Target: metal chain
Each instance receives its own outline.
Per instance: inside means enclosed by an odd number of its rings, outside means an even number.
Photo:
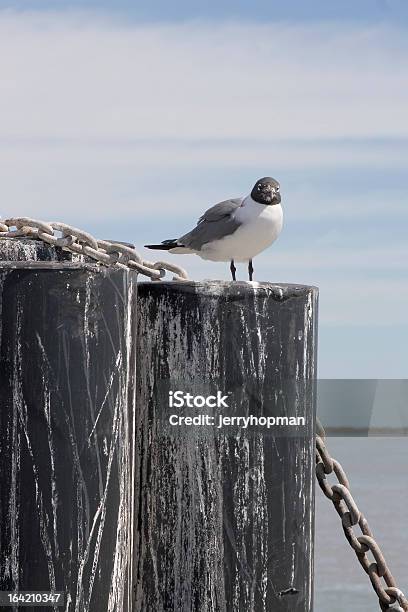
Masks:
[[[13,238],[20,237],[35,238],[47,244],[58,247],[75,254],[87,256],[104,265],[133,269],[139,273],[148,276],[152,280],[160,280],[166,275],[166,271],[174,272],[173,280],[188,280],[187,272],[182,268],[174,264],[163,261],[152,262],[144,260],[134,248],[111,241],[96,239],[89,233],[61,222],[45,222],[25,217],[15,217],[0,221],[0,238]],[[58,232],[62,235],[58,236],[54,232]]]
[[[340,463],[331,457],[324,443],[325,435],[324,429],[318,421],[318,430],[316,438],[316,476],[321,489],[326,497],[331,500],[341,520],[345,536],[351,546],[354,550],[360,563],[367,574],[378,597],[381,610],[397,610],[401,612],[408,612],[408,600],[401,590],[397,588],[395,580],[387,565],[381,550],[374,538],[367,521],[359,509],[351,494],[348,479]],[[330,484],[327,478],[328,474],[334,474],[339,484]],[[356,536],[352,528],[358,525],[363,535]],[[375,562],[371,562],[367,554],[370,550]]]

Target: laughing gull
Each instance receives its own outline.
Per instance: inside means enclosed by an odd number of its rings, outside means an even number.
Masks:
[[[150,249],[166,250],[171,253],[184,254],[198,254],[202,259],[214,261],[230,261],[230,268],[233,280],[236,281],[236,273],[235,262],[248,262],[249,281],[253,280],[253,270],[252,259],[275,241],[281,232],[283,221],[283,214],[281,204],[280,185],[276,180],[270,177],[265,177],[258,180],[249,195],[243,198],[236,198],[223,201],[208,209],[200,218],[195,228],[178,239],[165,240],[160,244],[144,245]]]

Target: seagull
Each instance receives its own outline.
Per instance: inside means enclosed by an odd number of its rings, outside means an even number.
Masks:
[[[144,247],[151,249],[165,250],[171,253],[182,254],[196,254],[205,260],[216,261],[229,261],[232,280],[236,281],[236,271],[235,262],[248,262],[248,269],[249,281],[253,280],[253,258],[273,243],[280,234],[283,223],[283,213],[281,205],[280,185],[273,177],[265,177],[258,180],[248,196],[230,199],[217,203],[206,211],[199,219],[195,228],[179,238],[166,240],[159,244],[149,244]]]

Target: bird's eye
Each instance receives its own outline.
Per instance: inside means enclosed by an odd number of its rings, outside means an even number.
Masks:
[[[260,190],[261,192],[262,186],[260,183],[257,188],[259,192]]]
[[[278,185],[275,187],[276,191],[279,191],[280,190],[280,186]]]

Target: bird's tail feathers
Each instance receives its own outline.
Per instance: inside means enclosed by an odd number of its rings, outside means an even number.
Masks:
[[[172,239],[170,240],[166,240],[159,244],[156,244],[144,245],[146,249],[147,248],[155,250],[170,250],[174,248],[184,248],[182,247],[184,246],[179,244],[177,239]]]

